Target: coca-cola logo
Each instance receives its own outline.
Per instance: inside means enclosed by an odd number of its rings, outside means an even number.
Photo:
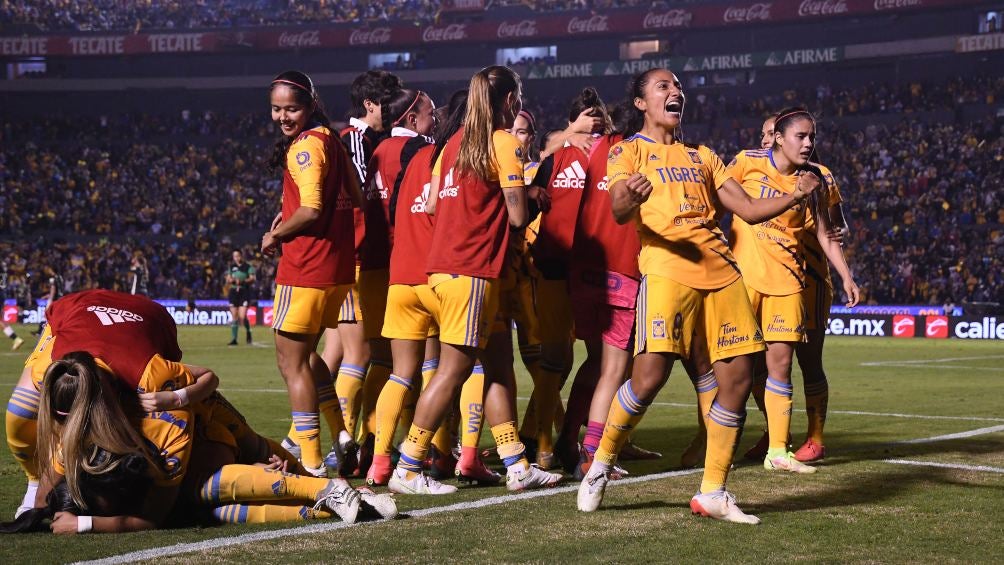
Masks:
[[[748,6],[731,6],[726,9],[724,13],[724,22],[729,23],[760,21],[766,21],[770,19],[770,9],[773,3],[756,3]]]
[[[608,17],[604,15],[594,15],[588,18],[584,18],[572,17],[567,26],[567,32],[570,34],[605,32],[609,31],[608,21]]]
[[[368,30],[361,30],[357,29],[352,31],[349,38],[349,45],[376,45],[388,43],[391,39],[391,29],[387,27],[379,27]]]
[[[645,15],[643,22],[643,29],[649,29],[679,28],[689,26],[693,18],[693,14],[688,10],[677,9],[673,9],[662,13],[650,12]]]
[[[456,41],[468,38],[466,24],[450,24],[444,27],[439,27],[429,26],[423,31],[422,38],[424,42],[433,42]]]
[[[523,20],[518,22],[512,23],[504,21],[499,24],[497,31],[497,37],[500,39],[510,38],[529,37],[536,36],[538,32],[536,26],[536,22],[532,20]]]
[[[798,13],[799,16],[817,16],[843,14],[848,12],[849,10],[845,0],[804,0],[799,4]]]
[[[299,48],[304,47],[319,47],[321,44],[319,31],[315,30],[296,32],[284,32],[280,34],[278,42],[279,47]]]
[[[874,6],[875,10],[881,10],[894,9],[908,7],[917,7],[923,4],[922,0],[874,0]]]

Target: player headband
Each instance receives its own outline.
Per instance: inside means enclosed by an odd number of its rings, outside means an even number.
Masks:
[[[391,124],[396,125],[403,120],[406,115],[410,112],[424,93],[422,90],[418,90],[414,99],[404,112]]]
[[[524,117],[529,123],[531,130],[536,131],[535,120],[533,116],[529,111],[525,110],[521,110],[518,115]]]
[[[276,79],[272,81],[273,85],[281,83],[282,84],[287,84],[295,86],[307,92],[311,93],[313,96],[313,91],[312,87],[308,88],[296,82],[290,80],[284,79]]]
[[[67,412],[65,412],[57,410],[55,412],[59,415],[65,417],[66,417],[70,414]]]
[[[781,115],[775,119],[775,123],[778,123],[787,118],[793,116],[800,114],[806,114],[811,120],[812,116],[811,113],[806,110],[797,110]]]

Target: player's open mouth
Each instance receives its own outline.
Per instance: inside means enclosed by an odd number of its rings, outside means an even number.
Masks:
[[[674,114],[678,117],[682,114],[682,103],[678,100],[673,99],[666,102],[665,110],[667,113]]]

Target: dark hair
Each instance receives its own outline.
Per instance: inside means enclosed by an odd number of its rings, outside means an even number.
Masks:
[[[300,71],[285,71],[274,78],[270,86],[270,94],[277,86],[284,86],[290,88],[294,94],[296,102],[304,106],[313,108],[309,123],[321,125],[326,127],[330,126],[330,121],[324,110],[322,103],[310,77]],[[284,170],[286,166],[286,155],[295,138],[280,134],[280,140],[276,142],[272,156],[269,163],[272,170]]]
[[[607,106],[607,111],[611,124],[612,133],[618,133],[623,132],[627,129],[629,114],[628,108],[626,108],[624,103],[616,103]]]
[[[570,107],[568,117],[568,122],[574,122],[584,110],[591,109],[588,115],[595,117],[608,118],[604,104],[595,88],[591,87],[585,87],[572,101]]]
[[[111,516],[129,514],[139,511],[151,482],[146,475],[148,464],[145,458],[136,454],[117,456],[98,448],[91,463],[95,466],[106,465],[109,460],[116,458],[122,459],[110,472],[98,475],[84,473],[80,476],[83,497],[86,504],[84,509],[76,504],[66,481],[61,479],[46,496],[46,507],[30,509],[11,522],[0,523],[0,533],[20,533],[49,531],[49,526],[45,521],[52,520],[56,512],[70,512],[77,515],[87,514],[101,516]]]
[[[430,163],[434,164],[444,149],[450,138],[458,131],[465,121],[467,104],[468,93],[468,89],[462,89],[454,92],[449,99],[447,119],[441,122],[434,133],[434,138],[436,141],[436,145],[432,155]]]
[[[403,88],[403,84],[400,78],[393,74],[382,70],[371,70],[360,74],[353,81],[350,87],[351,108],[348,116],[359,118],[367,115],[364,103],[367,99],[377,104],[386,95],[392,92]]]
[[[380,101],[383,129],[388,132],[394,127],[403,122],[408,113],[416,110],[420,99],[425,94],[422,90],[403,89],[390,92],[381,97]]]
[[[538,149],[542,152],[546,150],[548,142],[553,135],[557,134],[562,132],[564,130],[554,129],[548,131],[538,138]]]
[[[782,136],[787,129],[798,120],[807,119],[815,123],[814,117],[808,110],[803,107],[789,107],[775,114],[775,120],[774,129],[775,135],[780,132]]]
[[[644,87],[648,84],[651,74],[659,70],[665,70],[660,68],[651,68],[633,77],[627,86],[627,94],[626,99],[622,104],[625,115],[623,132],[626,139],[636,134],[644,127],[644,112],[637,108],[634,104],[634,99],[639,98],[644,98]]]

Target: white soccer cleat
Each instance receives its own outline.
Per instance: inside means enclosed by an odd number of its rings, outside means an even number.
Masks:
[[[548,472],[541,469],[535,465],[531,465],[526,469],[521,471],[515,470],[508,470],[506,478],[506,485],[508,490],[515,492],[530,489],[555,487],[562,479],[562,474]]]
[[[388,489],[395,493],[404,494],[431,495],[439,495],[455,493],[458,489],[454,486],[444,484],[428,476],[423,473],[419,473],[410,479],[406,478],[408,472],[401,469],[395,469],[388,482]]]
[[[395,518],[398,514],[397,504],[392,495],[386,494],[378,494],[366,487],[361,487],[356,489],[361,498],[361,509],[365,517],[373,519],[383,519],[387,520]]]
[[[15,520],[25,512],[34,508],[34,503],[39,484],[37,481],[29,481],[27,484],[26,490],[21,503],[14,515]]]
[[[321,492],[317,501],[314,506],[315,511],[323,506],[335,513],[345,522],[351,524],[357,520],[360,509],[361,497],[360,493],[351,487],[348,482],[340,479],[330,480],[328,488]]]
[[[303,465],[303,467],[307,472],[311,476],[317,478],[328,478],[327,469],[323,463],[320,467],[314,468]]]
[[[698,493],[690,500],[690,506],[693,513],[719,520],[755,525],[760,523],[760,519],[755,516],[746,514],[738,507],[734,495],[724,490],[719,490],[704,494]]]
[[[579,487],[577,497],[577,509],[583,512],[592,512],[598,509],[602,501],[606,487],[610,479],[610,474],[608,471],[596,472],[590,471],[583,479]]]
[[[282,448],[283,448],[295,458],[299,460],[301,457],[301,450],[300,446],[287,436],[282,440],[280,444]]]
[[[810,474],[818,472],[816,468],[805,464],[797,460],[793,453],[785,450],[783,453],[769,453],[764,460],[763,465],[765,469],[773,471],[786,471],[798,474]]]

